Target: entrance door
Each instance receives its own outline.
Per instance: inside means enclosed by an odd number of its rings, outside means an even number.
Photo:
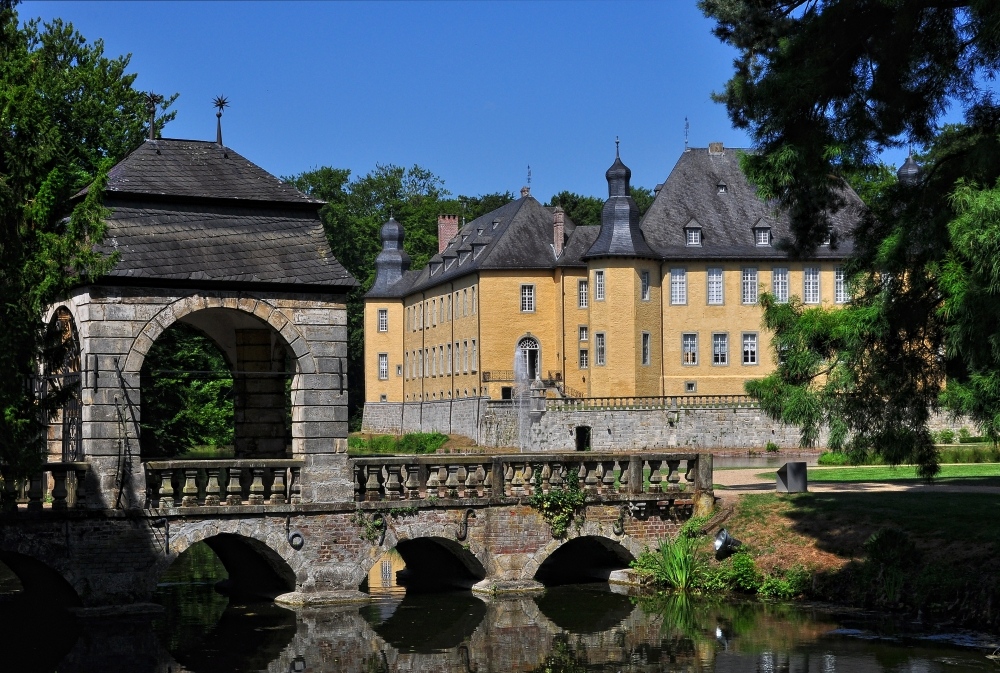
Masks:
[[[575,430],[575,435],[576,451],[589,451],[591,448],[591,428],[588,426],[578,426]]]
[[[539,376],[539,345],[536,339],[532,337],[525,337],[518,342],[517,353],[520,359],[521,371],[524,371],[527,379],[532,381]]]

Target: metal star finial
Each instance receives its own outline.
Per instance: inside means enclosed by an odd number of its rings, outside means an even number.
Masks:
[[[147,110],[149,117],[149,140],[155,140],[155,114],[157,105],[163,102],[163,96],[151,91],[144,94],[146,100]]]
[[[213,104],[218,110],[216,115],[217,119],[217,144],[222,146],[222,141],[221,118],[224,109],[229,106],[228,100],[223,94],[213,99]]]

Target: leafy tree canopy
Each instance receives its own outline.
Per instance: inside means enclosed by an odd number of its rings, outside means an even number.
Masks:
[[[130,57],[106,58],[101,40],[89,43],[69,25],[57,20],[45,25],[33,20],[22,26],[11,1],[0,2],[0,326],[0,461],[13,476],[25,476],[42,461],[42,423],[70,390],[36,401],[32,382],[39,365],[39,352],[51,363],[62,361],[59,340],[47,341],[41,318],[43,311],[76,284],[105,272],[114,260],[95,255],[92,245],[103,236],[101,193],[108,168],[141,143],[149,131],[145,96],[131,87],[136,76],[126,72]],[[157,119],[157,129],[172,118],[171,112]],[[72,200],[87,185],[91,189],[85,198]],[[160,104],[163,110],[174,100],[170,98]]]
[[[605,199],[592,196],[586,196],[567,191],[562,191],[552,196],[547,205],[562,207],[570,219],[576,224],[582,226],[601,226],[601,215]],[[630,192],[639,209],[640,216],[644,215],[653,202],[654,194],[652,190],[641,187],[631,186]]]
[[[738,50],[734,74],[717,98],[726,105],[734,125],[749,131],[758,152],[745,156],[742,167],[763,198],[772,199],[789,213],[795,238],[787,245],[791,257],[807,255],[826,238],[829,214],[845,206],[842,188],[845,182],[854,186],[867,204],[853,237],[853,254],[847,268],[854,297],[843,312],[805,307],[795,301],[782,305],[764,295],[765,320],[783,361],[774,375],[746,386],[772,416],[803,426],[803,440],[815,439],[823,423],[831,428],[831,445],[859,457],[879,452],[892,462],[914,461],[926,477],[937,472],[936,457],[927,427],[930,411],[943,401],[952,411],[968,414],[994,442],[1000,435],[1000,343],[998,251],[1000,196],[1000,110],[990,89],[1000,63],[1000,3],[984,0],[701,0],[700,7],[716,22],[715,35]],[[916,143],[924,171],[914,185],[896,183],[891,170],[878,162],[882,151]],[[964,124],[941,127],[942,114],[953,108],[964,112]]]

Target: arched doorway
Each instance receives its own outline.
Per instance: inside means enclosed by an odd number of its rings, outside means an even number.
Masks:
[[[519,381],[522,380],[533,380],[539,377],[540,359],[540,349],[538,340],[531,336],[526,336],[519,340],[516,348],[514,365],[515,369],[515,379]]]

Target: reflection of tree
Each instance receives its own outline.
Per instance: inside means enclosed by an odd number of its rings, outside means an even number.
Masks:
[[[552,644],[552,650],[541,665],[531,670],[531,673],[584,673],[587,669],[587,658],[585,648],[581,645],[583,652],[578,654],[574,651],[574,647],[570,644],[566,634],[559,634],[554,637]]]

